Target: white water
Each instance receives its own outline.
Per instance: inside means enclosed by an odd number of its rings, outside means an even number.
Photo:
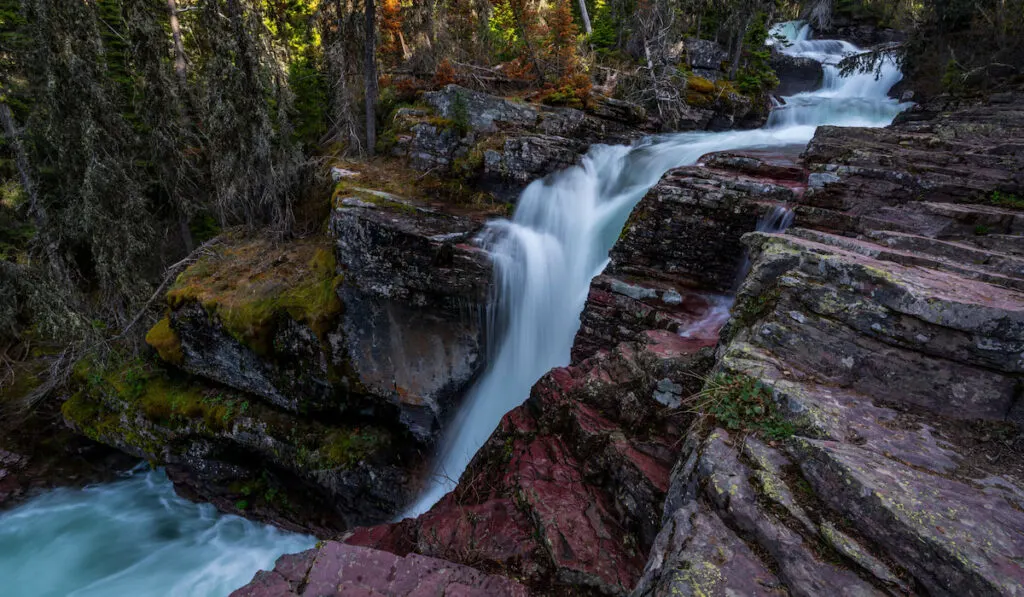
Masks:
[[[783,232],[791,226],[795,218],[795,213],[788,207],[779,205],[774,207],[761,217],[757,223],[756,228],[757,232],[776,233]]]
[[[175,495],[171,484],[161,470],[138,472],[124,480],[79,490],[59,488],[0,515],[0,595],[7,597],[173,597],[223,596],[250,581],[257,570],[271,568],[278,556],[313,547],[315,539],[217,512],[211,504],[196,505]]]
[[[774,29],[791,43],[782,51],[823,61],[825,74],[822,90],[784,98],[784,106],[774,111],[766,128],[754,131],[665,135],[647,139],[634,146],[594,146],[582,160],[582,164],[531,184],[523,191],[513,220],[491,222],[480,240],[489,251],[495,264],[496,301],[491,305],[491,338],[497,338],[487,369],[471,392],[448,432],[427,489],[404,516],[422,514],[454,487],[463,470],[506,413],[526,399],[533,384],[551,368],[569,364],[570,351],[592,278],[603,270],[610,250],[634,205],[669,168],[693,164],[703,155],[722,150],[781,147],[807,144],[818,125],[886,126],[903,107],[886,95],[902,74],[889,64],[878,79],[872,74],[841,78],[835,64],[858,49],[848,43],[809,40],[809,28],[788,24]]]

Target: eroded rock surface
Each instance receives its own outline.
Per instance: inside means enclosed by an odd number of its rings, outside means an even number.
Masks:
[[[356,595],[370,597],[414,597],[422,595],[447,595],[465,597],[527,597],[528,593],[522,585],[503,577],[486,575],[472,568],[437,559],[413,554],[401,557],[386,552],[328,541],[318,548],[279,558],[273,570],[259,572],[250,584],[232,593],[232,597],[270,597],[293,596],[323,597]]]
[[[769,392],[792,428],[766,441],[763,430],[712,417],[711,433],[691,436],[674,471],[661,531],[635,595],[703,594],[878,595],[1016,595],[1024,593],[1022,487],[1020,409],[1024,362],[1024,298],[1016,265],[1024,239],[1017,227],[1018,153],[1002,149],[1017,128],[1018,110],[1002,104],[941,113],[928,107],[886,130],[822,128],[808,150],[809,190],[798,198],[797,228],[784,235],[754,234],[745,238],[753,259],[717,351],[717,371],[730,379],[756,379]],[[739,554],[740,565],[700,547],[709,540],[698,528],[708,529],[719,549]]]

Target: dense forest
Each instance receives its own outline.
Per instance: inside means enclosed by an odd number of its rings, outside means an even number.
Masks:
[[[765,46],[771,23],[805,17],[823,31],[846,22],[909,31],[909,39],[893,49],[918,92],[966,92],[972,68],[992,62],[1017,62],[1021,54],[1021,0],[577,0],[0,0],[0,385],[12,382],[11,365],[34,354],[60,355],[34,398],[63,383],[74,360],[91,351],[135,351],[157,314],[156,298],[198,248],[228,227],[269,231],[282,238],[318,230],[325,210],[325,160],[338,156],[369,157],[387,148],[386,128],[393,110],[416,101],[418,94],[450,83],[552,105],[584,106],[601,94],[642,104],[672,130],[672,110],[684,99],[691,80],[682,41],[689,38],[717,40],[726,51],[728,82],[736,91],[763,103],[777,83]]]

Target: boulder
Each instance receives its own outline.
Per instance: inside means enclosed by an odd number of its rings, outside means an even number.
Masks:
[[[685,41],[686,63],[693,71],[697,75],[710,80],[715,81],[723,77],[723,63],[729,59],[727,51],[715,41],[691,38]]]
[[[822,63],[810,58],[792,56],[773,50],[769,64],[779,78],[780,84],[773,92],[780,96],[791,96],[799,93],[815,91],[821,87],[824,75]]]
[[[416,472],[445,421],[485,363],[482,319],[490,286],[490,261],[470,240],[481,225],[471,219],[417,206],[397,197],[341,181],[326,236],[292,240],[226,235],[180,275],[168,292],[167,314],[146,336],[164,363],[192,377],[145,362],[107,369],[100,363],[89,365],[99,374],[82,374],[76,382],[77,392],[63,407],[65,421],[91,439],[165,466],[180,492],[215,503],[221,509],[320,534],[387,519],[405,505],[417,487]]]

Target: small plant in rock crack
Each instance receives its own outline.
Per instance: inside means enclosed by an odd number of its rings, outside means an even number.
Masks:
[[[795,431],[793,424],[783,418],[779,412],[770,390],[758,380],[745,375],[732,375],[720,373],[712,377],[707,378],[701,391],[689,398],[690,410],[698,416],[698,420],[710,419],[717,425],[730,431],[757,433],[771,439],[779,440],[790,437]]]

